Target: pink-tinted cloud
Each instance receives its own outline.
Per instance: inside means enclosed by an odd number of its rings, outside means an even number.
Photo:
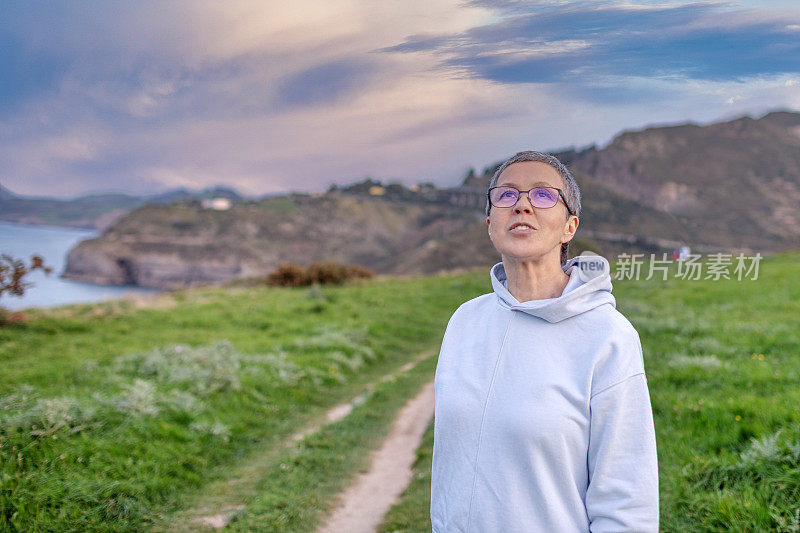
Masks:
[[[556,24],[548,30],[542,17],[579,24],[597,14],[589,4],[565,2],[561,12],[537,3],[416,0],[398,4],[355,0],[276,2],[241,0],[226,2],[188,1],[76,2],[54,5],[23,2],[6,4],[0,23],[0,67],[10,74],[0,85],[0,183],[17,193],[69,196],[91,191],[118,190],[142,193],[178,186],[199,188],[224,183],[252,195],[292,190],[314,191],[367,176],[411,182],[428,181],[454,186],[470,165],[479,168],[522,149],[553,149],[604,141],[623,128],[684,120],[707,121],[744,112],[758,113],[774,107],[800,107],[800,83],[786,68],[747,71],[740,79],[686,78],[612,68],[595,77],[564,74],[601,66],[583,56],[592,46],[629,43],[613,29],[590,36]],[[752,8],[726,27],[752,27],[776,19],[769,10]],[[672,11],[704,32],[703,14],[720,8],[709,5]],[[542,58],[560,54],[571,61],[542,63]],[[771,65],[780,66],[789,61],[776,50]],[[620,55],[608,58],[610,67],[626,64]],[[642,15],[637,19],[644,30],[652,23]],[[536,77],[530,73],[531,60],[540,68]],[[758,49],[771,58],[768,46]]]

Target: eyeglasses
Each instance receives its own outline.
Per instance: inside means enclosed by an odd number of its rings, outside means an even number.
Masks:
[[[538,208],[552,208],[557,204],[559,197],[563,199],[565,205],[570,215],[574,215],[567,202],[562,190],[555,187],[543,186],[535,187],[526,191],[521,191],[514,187],[510,186],[500,186],[490,188],[487,194],[491,205],[500,208],[509,208],[515,206],[521,193],[526,192],[531,206]]]

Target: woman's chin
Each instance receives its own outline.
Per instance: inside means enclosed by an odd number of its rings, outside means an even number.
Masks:
[[[503,242],[498,247],[495,243],[495,247],[502,257],[504,262],[508,261],[517,262],[540,262],[551,254],[554,255],[556,261],[560,262],[560,245],[557,243],[551,247],[543,246],[541,242],[515,243]]]
[[[505,239],[501,242],[495,243],[495,247],[502,253],[507,253],[513,255],[522,255],[537,254],[543,252],[545,248],[539,240],[530,237],[524,238],[515,237],[517,238]]]

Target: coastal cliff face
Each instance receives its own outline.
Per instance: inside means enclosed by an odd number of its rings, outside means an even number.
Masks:
[[[772,250],[794,248],[800,245],[800,139],[800,113],[775,112],[758,119],[746,117],[704,126],[689,124],[620,133],[605,149],[587,151],[576,156],[570,168],[579,176],[588,176],[624,195],[670,215],[702,242],[713,243],[721,247],[744,247],[756,250]]]
[[[450,269],[488,267],[500,259],[488,237],[483,210],[486,187],[499,162],[476,175],[472,171],[460,187],[412,192],[399,185],[386,187],[384,197],[370,197],[374,183],[365,183],[319,195],[291,195],[252,201],[235,200],[230,211],[205,210],[199,201],[185,200],[168,205],[147,204],[116,219],[100,237],[80,243],[69,255],[65,277],[105,284],[132,284],[161,289],[225,282],[238,277],[266,275],[283,263],[306,265],[318,261],[352,262],[386,274],[428,274]],[[774,112],[757,120],[747,117],[705,126],[690,124],[623,132],[603,149],[571,150],[556,154],[572,170],[582,190],[583,208],[579,229],[570,251],[574,256],[585,248],[605,255],[622,252],[662,253],[688,243],[698,253],[774,251],[800,247],[800,113]]]
[[[167,253],[160,253],[158,247],[138,244],[107,243],[101,238],[83,242],[69,253],[64,278],[110,285],[134,285],[145,287],[171,289],[195,285],[213,284],[242,276],[245,271],[241,262],[229,256],[211,257],[207,255],[200,260],[199,249],[185,246],[172,247]],[[194,256],[196,260],[189,260]]]
[[[147,205],[120,218],[99,237],[82,242],[69,253],[64,277],[103,284],[134,284],[138,286],[169,289],[204,284],[222,283],[238,277],[266,275],[283,263],[291,262],[306,266],[317,261],[333,261],[363,265],[378,273],[420,274],[455,268],[491,265],[499,259],[486,233],[485,224],[480,213],[448,206],[406,204],[334,194],[322,196],[295,195],[252,202],[238,202],[228,211],[205,210],[199,203],[189,202],[167,206]]]

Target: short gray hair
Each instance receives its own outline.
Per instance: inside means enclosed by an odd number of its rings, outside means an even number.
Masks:
[[[507,159],[496,171],[490,181],[489,188],[496,186],[498,180],[503,171],[510,165],[515,163],[529,161],[542,162],[547,164],[554,168],[560,175],[563,186],[564,197],[565,195],[569,208],[576,217],[580,218],[581,210],[581,196],[579,186],[570,172],[556,157],[545,153],[534,151],[522,151]],[[562,265],[566,263],[568,254],[569,242],[561,244],[561,261]],[[486,210],[486,215],[488,218],[490,212],[491,206],[487,195]]]

